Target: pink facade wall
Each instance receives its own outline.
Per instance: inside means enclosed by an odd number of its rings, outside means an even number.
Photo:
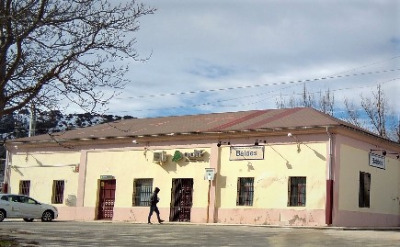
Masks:
[[[57,207],[59,214],[58,220],[70,220],[87,221],[91,221],[95,219],[95,213],[96,211],[94,207],[61,207],[57,206]]]
[[[304,226],[323,226],[325,223],[325,210],[309,210],[305,209],[303,210],[281,209],[256,209],[249,208],[245,209],[218,209],[218,223],[235,224],[249,224],[272,225],[281,225]]]
[[[246,224],[269,225],[281,225],[304,226],[323,226],[325,223],[325,210],[294,210],[272,209],[255,209],[249,208],[247,209],[219,209],[216,223],[233,224]],[[147,223],[147,218],[149,211],[149,207],[133,207],[129,208],[114,208],[114,212],[113,221],[135,222],[140,223]],[[95,219],[95,208],[85,207],[61,207],[59,210],[59,216],[58,220],[73,220],[90,221]],[[206,212],[206,208],[192,208],[191,213],[191,223],[207,223]],[[161,218],[168,222],[169,216],[169,208],[159,208]],[[157,222],[155,212],[151,218],[152,222]],[[350,218],[351,214],[347,214],[350,223],[354,217]],[[386,221],[389,222],[394,220],[387,217]]]
[[[149,207],[140,207],[120,208],[114,207],[114,213],[112,221],[134,222],[141,223],[147,223],[147,219],[149,212]],[[97,209],[90,207],[58,207],[59,213],[58,220],[72,220],[91,221],[96,219],[95,213]],[[191,218],[190,222],[197,223],[207,223],[206,212],[207,212],[206,208],[191,208]],[[161,220],[169,221],[170,208],[159,208]],[[151,218],[152,223],[157,222],[157,218],[154,212]]]
[[[339,201],[340,189],[339,184],[342,179],[350,179],[348,178],[344,178],[343,172],[340,166],[351,165],[353,164],[347,164],[340,160],[341,148],[344,145],[350,146],[358,149],[363,150],[367,153],[372,149],[377,148],[376,144],[354,139],[343,135],[335,135],[334,142],[335,146],[334,153],[334,184],[333,207],[333,221],[332,226],[351,227],[364,227],[368,226],[381,227],[385,227],[400,226],[400,203],[399,206],[399,212],[396,214],[391,214],[368,212],[369,208],[365,208],[362,210],[358,210],[352,211],[341,209],[339,205]],[[399,186],[399,181],[393,181],[395,186]],[[352,178],[358,181],[359,177]],[[373,195],[371,195],[371,202],[373,199]],[[368,163],[364,165],[368,167]],[[373,181],[371,186],[374,186]],[[358,201],[358,194],[356,195]],[[386,193],[383,190],[382,193]]]
[[[335,225],[339,226],[348,227],[370,227],[372,226],[377,227],[381,227],[400,226],[400,215],[385,214],[369,213],[349,211],[343,210],[339,210],[336,215]]]

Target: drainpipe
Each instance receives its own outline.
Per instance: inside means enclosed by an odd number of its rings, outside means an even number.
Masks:
[[[210,201],[211,185],[211,180],[207,181],[209,182],[208,191],[208,199],[207,210],[207,214],[206,223],[209,223],[210,214],[209,210],[210,212]]]
[[[327,170],[326,191],[326,200],[325,221],[327,225],[331,225],[332,224],[333,214],[333,139],[332,135],[329,131],[329,127],[326,127],[326,132],[329,138],[328,145],[329,145],[329,149],[328,165]]]
[[[10,170],[9,163],[9,152],[7,148],[6,149],[6,156],[5,160],[4,175],[2,191],[2,193],[7,193],[9,192],[9,188],[10,173],[9,168]]]

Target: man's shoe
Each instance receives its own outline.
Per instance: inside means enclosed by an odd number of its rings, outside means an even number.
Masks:
[[[148,222],[148,224],[153,224],[150,222]]]
[[[160,220],[159,222],[161,225],[163,221],[164,223],[164,220]]]

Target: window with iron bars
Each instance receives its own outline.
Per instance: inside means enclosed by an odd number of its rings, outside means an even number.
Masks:
[[[19,194],[29,196],[30,190],[30,180],[21,180],[19,184]]]
[[[365,208],[369,208],[370,206],[370,192],[371,178],[371,174],[369,173],[364,172],[360,172],[359,177],[359,207]]]
[[[64,180],[53,180],[53,186],[52,203],[55,204],[61,204],[63,203],[64,193]]]
[[[237,185],[237,200],[236,205],[239,206],[252,206],[253,204],[254,190],[254,178],[252,177],[245,177],[247,178],[241,177],[243,178],[238,178]]]
[[[150,198],[152,194],[153,179],[135,179],[133,185],[132,206],[149,206],[150,204]]]
[[[306,204],[306,177],[289,177],[288,190],[288,206],[305,206]]]

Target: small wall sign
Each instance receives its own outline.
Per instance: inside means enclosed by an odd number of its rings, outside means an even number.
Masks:
[[[385,157],[374,153],[369,153],[369,165],[375,167],[382,169],[385,169]]]
[[[215,169],[213,168],[205,168],[205,172],[204,179],[207,180],[211,181],[214,180],[215,176]]]
[[[113,180],[114,178],[114,176],[110,175],[100,175],[100,179],[103,180]]]
[[[264,146],[231,146],[230,149],[230,160],[263,160],[264,158]]]

